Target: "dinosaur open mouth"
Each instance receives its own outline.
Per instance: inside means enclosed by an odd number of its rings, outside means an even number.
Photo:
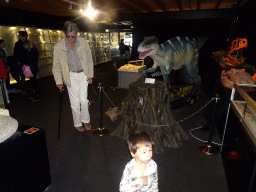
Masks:
[[[139,57],[140,58],[146,57],[144,56],[146,55],[155,49],[150,49],[150,50],[142,52],[140,52]]]

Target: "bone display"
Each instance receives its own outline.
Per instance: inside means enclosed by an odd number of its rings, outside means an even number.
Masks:
[[[221,74],[221,81],[223,86],[228,88],[231,89],[232,89],[234,83],[241,84],[250,84],[254,85],[255,83],[252,78],[250,74],[246,72],[245,73],[245,69],[233,69],[233,68],[225,72],[224,69]]]

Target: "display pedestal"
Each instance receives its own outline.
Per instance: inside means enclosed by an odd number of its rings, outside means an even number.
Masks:
[[[25,130],[28,130],[32,126],[19,125],[17,132],[12,136],[8,139],[0,144],[0,149],[1,153],[0,158],[0,191],[7,192],[7,191],[14,192],[19,192],[23,191],[30,192],[41,192],[45,190],[51,183],[50,169],[49,165],[47,149],[44,130],[40,129],[36,132],[29,134],[24,133]]]
[[[146,69],[146,66],[144,65],[140,66],[126,65],[118,69],[118,86],[119,88],[123,88],[128,89],[130,84],[134,82],[140,77],[140,73],[141,71]]]

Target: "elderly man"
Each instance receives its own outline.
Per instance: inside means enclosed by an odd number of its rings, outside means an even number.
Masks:
[[[76,24],[70,21],[66,21],[64,25],[64,30],[66,37],[57,42],[54,47],[53,69],[53,73],[56,84],[60,91],[62,92],[63,88],[63,82],[67,87],[73,116],[74,126],[77,130],[77,131],[82,132],[86,130],[91,130],[89,110],[88,109],[88,101],[87,97],[88,89],[88,83],[92,84],[93,79],[94,75],[94,67],[91,53],[90,48],[88,44],[86,39],[82,37],[77,37],[78,28]]]

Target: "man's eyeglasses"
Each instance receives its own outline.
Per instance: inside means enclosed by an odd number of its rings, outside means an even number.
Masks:
[[[76,36],[66,36],[66,38],[76,38]]]

